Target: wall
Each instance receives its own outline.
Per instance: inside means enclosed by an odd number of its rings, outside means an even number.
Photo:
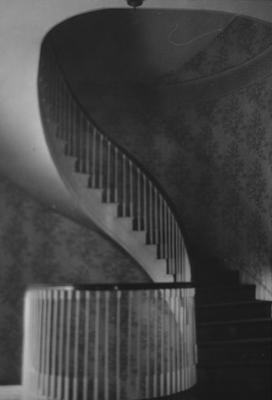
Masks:
[[[216,97],[212,97],[209,92],[201,99],[195,98],[181,101],[183,87],[176,82],[186,77],[206,75],[223,70],[238,63],[245,63],[267,48],[272,44],[272,29],[252,21],[242,19],[234,21],[227,29],[206,52],[192,60],[191,64],[171,76],[173,80],[162,81],[159,92],[154,85],[91,85],[87,76],[81,75],[81,82],[73,81],[73,74],[69,76],[84,106],[100,127],[138,159],[160,183],[174,202],[182,221],[193,263],[200,268],[210,265],[239,269],[243,280],[258,283],[258,297],[266,298],[272,296],[271,247],[271,150],[270,129],[272,115],[270,111],[272,95],[271,77],[254,80],[258,70],[248,79],[247,86],[234,88],[232,92],[222,94],[218,88]],[[164,89],[170,98],[172,89],[172,107],[167,109],[164,99]],[[254,42],[246,40],[254,37]]]
[[[0,270],[0,384],[20,383],[22,331],[22,303],[24,290],[29,284],[38,283],[79,283],[148,282],[149,279],[140,267],[128,256],[113,244],[98,233],[82,227],[71,221],[52,212],[47,208],[41,206],[17,187],[4,178],[0,176],[0,217],[1,221],[0,236],[0,249],[1,253]]]

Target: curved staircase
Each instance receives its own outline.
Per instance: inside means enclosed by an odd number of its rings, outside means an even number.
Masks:
[[[118,145],[107,138],[86,115],[73,95],[69,86],[51,48],[43,45],[40,69],[39,86],[42,116],[49,146],[60,174],[73,196],[79,199],[82,210],[97,228],[101,230],[128,252],[144,269],[154,282],[191,281],[191,272],[188,257],[178,219],[166,195],[159,186],[139,164]],[[201,399],[208,395],[222,396],[239,398],[262,395],[262,400],[270,398],[271,350],[272,337],[271,318],[271,302],[259,301],[255,300],[255,285],[240,285],[238,272],[205,268],[204,276],[201,271],[196,280],[197,287],[196,296],[199,357],[197,394]]]
[[[41,111],[48,143],[60,175],[73,196],[77,199],[86,215],[96,227],[106,234],[123,248],[141,265],[152,280],[156,282],[166,282],[177,281],[189,282],[191,278],[190,264],[178,218],[165,193],[136,160],[129,155],[118,145],[101,132],[85,113],[75,98],[56,59],[54,52],[48,45],[44,44],[42,50],[39,78],[39,87]]]

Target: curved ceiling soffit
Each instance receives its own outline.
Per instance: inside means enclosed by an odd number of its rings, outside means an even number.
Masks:
[[[199,11],[216,12],[225,13],[235,15],[230,21],[228,25],[238,16],[245,17],[261,22],[272,23],[272,1],[268,0],[206,0],[203,4],[203,0],[143,0],[140,8],[150,10],[154,9]],[[254,76],[262,77],[257,72],[266,71],[266,66],[270,66],[272,55],[272,44],[258,55],[240,64],[209,75],[181,82],[174,82],[173,84],[181,86],[188,89],[195,85],[210,85],[212,81],[219,84],[222,79],[233,74],[232,81],[237,81],[237,76],[241,76],[241,70],[248,69],[250,70],[253,64],[259,67]],[[65,4],[67,6],[64,11],[64,15],[48,28],[46,33],[41,40],[44,40],[51,31],[57,26],[72,18],[76,17],[83,13],[93,12],[105,9],[111,9],[118,8],[127,9],[127,0],[78,0],[75,5],[73,0],[58,0],[59,4]],[[197,41],[203,36],[201,35],[194,38],[187,43],[178,43],[178,45],[184,46]],[[213,33],[209,31],[203,35],[209,35]],[[225,27],[217,30],[219,34]],[[260,65],[262,61],[266,61],[264,66]],[[26,3],[32,2],[34,0],[25,0]],[[217,92],[221,93],[219,86]],[[171,33],[173,34],[176,28],[176,26]],[[239,82],[245,82],[244,78]],[[170,82],[165,85],[172,85]],[[263,76],[268,76],[265,72]]]
[[[1,141],[6,145],[1,147],[1,168],[17,181],[22,170],[29,175],[28,184],[29,190],[33,192],[37,191],[37,184],[43,179],[53,183],[52,189],[48,193],[48,197],[55,195],[55,189],[59,179],[52,167],[52,160],[46,149],[40,117],[37,98],[38,94],[36,85],[41,44],[44,37],[56,25],[79,14],[97,10],[128,7],[125,0],[45,0],[0,0],[0,46],[1,58],[0,79],[1,83],[0,100],[0,127]],[[169,9],[215,11],[242,15],[272,23],[272,2],[265,0],[204,0],[145,0],[142,7],[148,9]],[[28,145],[33,142],[33,149]],[[38,189],[43,193],[43,186]],[[36,167],[42,168],[39,173]],[[20,146],[17,138],[21,138]],[[10,163],[11,158],[14,162]]]
[[[267,78],[272,75],[272,44],[256,56],[242,63],[223,70],[218,72],[188,80],[182,81],[175,80],[171,82],[158,84],[159,89],[167,90],[167,88],[173,90],[174,86],[180,91],[182,91],[184,101],[194,100],[196,96],[201,99],[201,93],[205,94],[205,98],[222,97],[233,91],[249,85],[254,81],[265,78]],[[207,88],[213,88],[211,90]]]

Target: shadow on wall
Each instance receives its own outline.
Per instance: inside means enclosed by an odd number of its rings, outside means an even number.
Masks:
[[[0,384],[20,384],[21,374],[22,318],[22,301],[25,288],[29,285],[35,283],[79,283],[148,282],[149,278],[133,260],[113,244],[98,233],[80,226],[73,222],[42,207],[20,189],[2,177],[0,177],[0,217],[1,221],[0,236],[1,259],[0,266]]]
[[[55,36],[55,42],[68,77],[80,101],[101,129],[137,158],[162,186],[173,201],[180,216],[188,241],[187,246],[193,258],[199,258],[196,263],[198,268],[203,268],[203,260],[218,260],[218,265],[240,270],[243,281],[257,284],[257,297],[262,298],[272,298],[271,238],[272,176],[271,106],[272,102],[272,76],[257,80],[249,79],[248,86],[236,90],[222,97],[208,98],[210,91],[202,100],[182,101],[182,86],[177,86],[180,80],[210,75],[254,58],[272,44],[272,26],[238,17],[215,40],[206,50],[200,53],[174,74],[159,82],[159,88],[155,85],[117,85],[113,76],[113,84],[93,83],[91,68],[87,74],[79,72],[86,53],[79,54],[78,65],[69,66],[69,59],[73,52],[72,47],[68,56],[62,43],[60,37]],[[172,87],[174,100],[170,107],[165,101],[164,90],[171,94]],[[96,57],[92,57],[92,62],[96,71]],[[89,52],[95,54],[96,48],[88,48]],[[107,83],[112,72],[108,71]],[[119,74],[124,70],[120,67]]]

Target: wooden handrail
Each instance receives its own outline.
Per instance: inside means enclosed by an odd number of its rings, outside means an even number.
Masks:
[[[47,122],[45,126],[49,131],[51,121],[58,127],[57,136],[65,142],[67,154],[77,158],[76,171],[90,175],[89,187],[103,190],[103,201],[107,203],[114,202],[118,204],[118,217],[132,217],[134,230],[145,231],[147,235],[147,244],[157,244],[158,257],[166,259],[167,265],[167,273],[172,274],[177,281],[190,281],[191,275],[186,247],[177,214],[170,200],[160,186],[142,166],[124,149],[113,140],[108,138],[94,123],[79,103],[70,86],[51,46],[44,44],[42,48],[39,77],[39,88],[42,114]]]

